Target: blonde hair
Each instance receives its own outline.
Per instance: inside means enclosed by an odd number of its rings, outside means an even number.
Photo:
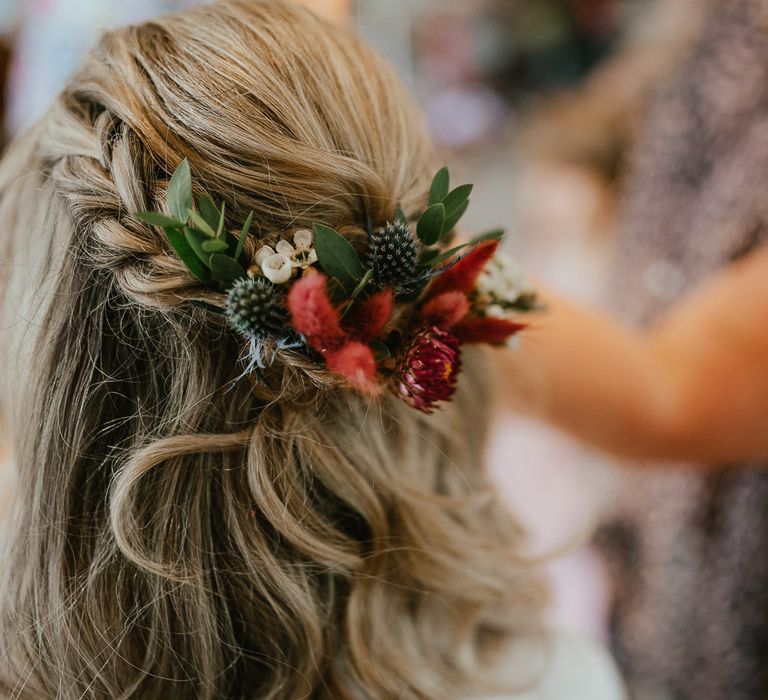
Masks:
[[[169,173],[187,156],[200,185],[227,203],[232,228],[255,210],[252,253],[259,237],[319,220],[355,235],[369,219],[380,225],[400,201],[408,212],[423,206],[432,162],[420,119],[388,65],[355,38],[284,2],[261,0],[230,0],[107,34],[43,121],[10,151],[0,170],[0,220],[3,224],[0,336],[4,370],[2,398],[11,426],[18,477],[0,584],[0,695],[34,698],[397,698],[454,698],[484,663],[483,651],[491,640],[514,638],[536,627],[540,592],[517,553],[520,531],[498,504],[481,471],[488,398],[481,357],[469,353],[457,399],[433,417],[422,416],[388,395],[374,402],[348,391],[300,354],[283,353],[272,368],[237,382],[241,342],[215,313],[193,302],[212,300],[212,293],[196,284],[157,231],[137,220],[135,211],[163,207]]]

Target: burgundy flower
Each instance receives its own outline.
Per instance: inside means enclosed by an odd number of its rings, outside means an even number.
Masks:
[[[413,407],[427,414],[432,413],[436,403],[449,400],[455,392],[457,379],[461,366],[459,341],[453,334],[434,326],[424,328],[414,337],[403,358],[398,379],[398,393],[404,401]]]

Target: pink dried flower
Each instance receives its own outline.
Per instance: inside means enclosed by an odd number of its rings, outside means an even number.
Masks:
[[[350,336],[364,342],[370,342],[378,337],[392,316],[394,304],[393,290],[387,289],[376,293],[367,299],[358,302],[353,305],[350,311],[344,319],[344,326]]]
[[[465,318],[470,310],[470,302],[464,292],[453,291],[443,293],[433,298],[425,304],[421,312],[422,318],[433,325],[448,329],[453,327]]]
[[[498,241],[492,240],[478,244],[473,250],[435,278],[426,291],[426,299],[432,299],[446,292],[458,291],[468,294],[475,288],[478,278],[488,262],[493,258],[499,245]]]
[[[376,388],[376,363],[373,352],[369,346],[363,343],[351,340],[338,350],[327,354],[327,364],[330,369],[346,378],[352,385],[363,391],[374,392]]]
[[[320,273],[311,273],[294,284],[289,292],[287,302],[291,317],[291,326],[299,333],[304,335],[311,348],[323,353],[339,349],[347,341],[347,337],[341,326],[339,311],[333,305],[328,297],[326,289],[327,277]]]
[[[400,368],[397,389],[402,399],[411,406],[427,414],[432,413],[437,403],[449,400],[455,392],[457,379],[461,367],[460,344],[457,338],[449,332],[434,326],[429,326],[424,328],[414,337],[405,353]]]

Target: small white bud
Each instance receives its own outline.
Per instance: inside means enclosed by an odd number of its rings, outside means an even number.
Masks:
[[[501,306],[496,304],[491,304],[485,309],[486,316],[494,318],[505,318],[509,316],[505,309]]]
[[[292,273],[292,265],[291,261],[287,256],[280,253],[275,253],[262,262],[262,270],[265,276],[272,282],[276,284],[281,284],[290,280]]]
[[[298,249],[306,249],[311,247],[313,242],[313,235],[311,231],[307,229],[299,229],[294,234],[293,241],[294,239],[294,246]]]
[[[296,251],[292,245],[288,241],[281,239],[276,245],[276,252],[290,258],[294,255]]]
[[[255,258],[255,264],[262,267],[265,260],[271,256],[275,255],[275,251],[269,246],[264,245],[257,252]]]

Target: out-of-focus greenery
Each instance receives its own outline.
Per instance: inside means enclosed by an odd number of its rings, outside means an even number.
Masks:
[[[603,59],[613,51],[624,35],[627,22],[640,0],[495,0],[481,20],[484,25],[486,70],[486,80],[498,93],[514,103],[531,95],[541,94],[576,83]]]

